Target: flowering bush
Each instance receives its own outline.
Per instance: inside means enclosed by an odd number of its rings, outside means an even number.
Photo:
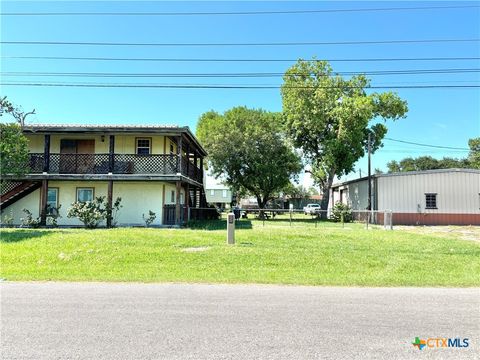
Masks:
[[[93,201],[82,202],[78,202],[72,203],[71,207],[68,209],[67,216],[69,218],[78,218],[82,222],[83,222],[86,228],[96,228],[101,221],[105,220],[108,216],[112,216],[113,212],[119,210],[121,206],[120,204],[121,198],[117,198],[114,205],[111,209],[105,202],[105,196],[96,197]]]

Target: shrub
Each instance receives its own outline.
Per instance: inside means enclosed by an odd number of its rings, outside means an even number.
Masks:
[[[9,227],[13,226],[14,217],[13,216],[13,212],[14,211],[10,210],[10,214],[5,214],[1,220],[1,225],[4,226]]]
[[[343,215],[343,222],[352,222],[353,218],[353,214],[352,210],[348,205],[341,202],[336,202],[332,210],[332,212],[330,216],[331,220],[338,222],[342,221],[342,213]]]
[[[59,226],[58,225],[57,220],[59,218],[61,218],[59,211],[61,207],[61,204],[57,207],[49,205],[47,207],[47,214],[46,218],[47,224],[48,225],[55,227]]]
[[[22,226],[36,228],[38,228],[40,225],[41,220],[40,217],[34,218],[33,219],[33,214],[27,209],[26,208],[22,210],[25,214],[25,217],[24,217],[20,219],[22,222]]]
[[[74,202],[68,210],[67,215],[68,218],[77,218],[84,224],[85,228],[96,228],[101,221],[105,220],[108,216],[112,216],[112,226],[113,224],[113,217],[116,216],[116,212],[121,208],[120,201],[121,203],[121,198],[117,198],[114,204],[110,210],[109,206],[105,202],[105,196],[96,197],[93,201],[81,202]]]
[[[148,215],[146,218],[144,213],[143,215],[142,213],[142,217],[145,222],[147,228],[148,227],[153,223],[153,222],[156,218],[156,213],[150,210],[149,209]]]
[[[124,206],[122,205],[121,204],[121,197],[117,197],[115,201],[111,207],[107,204],[106,207],[106,218],[111,217],[111,226],[114,227],[117,225],[117,221],[118,211]]]

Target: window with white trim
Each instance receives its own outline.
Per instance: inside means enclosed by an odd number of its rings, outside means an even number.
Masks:
[[[93,197],[94,189],[92,188],[77,188],[77,202],[82,202],[93,201]]]
[[[151,153],[151,139],[149,138],[137,138],[136,141],[136,154],[141,155],[147,155]]]
[[[173,189],[171,192],[171,202],[174,203],[175,203],[175,192]]]
[[[222,195],[223,198],[226,198],[227,196],[227,190],[223,190]]]
[[[437,194],[435,193],[426,193],[425,196],[425,209],[437,209]]]
[[[210,190],[210,195],[213,196],[215,195],[215,190],[213,189]]]
[[[58,208],[58,188],[48,188],[47,195],[47,214],[53,214],[56,208],[57,210]]]

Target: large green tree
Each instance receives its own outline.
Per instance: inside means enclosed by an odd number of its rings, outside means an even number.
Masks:
[[[329,64],[324,61],[307,61],[299,60],[296,64],[289,68],[284,75],[284,82],[281,89],[285,125],[295,146],[302,149],[305,157],[311,164],[313,177],[323,191],[322,209],[326,209],[329,201],[329,190],[335,177],[353,172],[355,162],[364,156],[367,146],[368,135],[371,134],[371,146],[373,152],[382,145],[382,140],[387,131],[385,124],[377,119],[398,119],[404,117],[408,110],[407,103],[392,92],[366,94],[370,83],[366,76],[360,75],[346,79],[333,72]]]
[[[250,194],[256,197],[260,208],[265,208],[266,203],[290,184],[290,179],[294,178],[301,169],[301,162],[299,157],[288,142],[283,131],[281,118],[279,114],[264,111],[260,109],[249,109],[245,107],[236,107],[222,114],[212,111],[205,113],[200,117],[197,127],[197,136],[208,152],[208,163],[214,176],[222,178],[225,183],[241,193]]]
[[[390,161],[387,165],[389,173],[399,172],[418,171],[439,169],[458,168],[471,168],[480,169],[480,138],[473,138],[468,141],[470,152],[467,158],[460,158],[460,159],[448,157],[444,157],[441,159],[436,159],[431,156],[421,156],[416,158],[408,157],[402,159],[398,161],[394,160]]]
[[[469,164],[470,162],[470,167],[477,169],[480,169],[480,137],[476,137],[476,138],[469,139],[468,144],[470,148],[470,153],[468,158]]]
[[[28,141],[22,133],[22,131],[19,125],[15,123],[0,123],[0,173],[3,178],[6,174],[10,175],[21,176],[27,172],[28,160]]]

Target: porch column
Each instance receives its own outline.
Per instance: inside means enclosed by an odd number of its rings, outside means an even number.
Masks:
[[[45,134],[44,141],[44,166],[43,171],[44,173],[48,173],[49,172],[50,152],[50,134]]]
[[[115,141],[115,137],[114,135],[110,135],[109,140],[109,173],[113,173],[114,169],[114,153]]]
[[[42,185],[40,189],[40,225],[42,226],[46,226],[47,208],[47,202],[48,184],[48,180],[44,179],[43,181],[42,179]]]
[[[180,181],[176,181],[176,199],[175,224],[177,225],[181,225],[181,208],[180,199],[181,187],[181,183]]]
[[[188,177],[189,175],[190,159],[190,152],[189,145],[187,142],[186,147],[186,156],[187,160],[186,165],[186,173]]]
[[[185,187],[185,201],[187,217],[186,221],[190,221],[190,188],[188,182]]]
[[[111,181],[108,181],[107,198],[107,215],[106,222],[107,228],[111,228],[112,226],[112,208],[113,188],[113,180],[109,180]]]
[[[198,152],[194,151],[194,175],[196,180],[198,173],[197,157],[197,153]]]
[[[178,173],[182,174],[182,136],[178,136],[180,137],[177,137],[177,147],[178,165]]]

